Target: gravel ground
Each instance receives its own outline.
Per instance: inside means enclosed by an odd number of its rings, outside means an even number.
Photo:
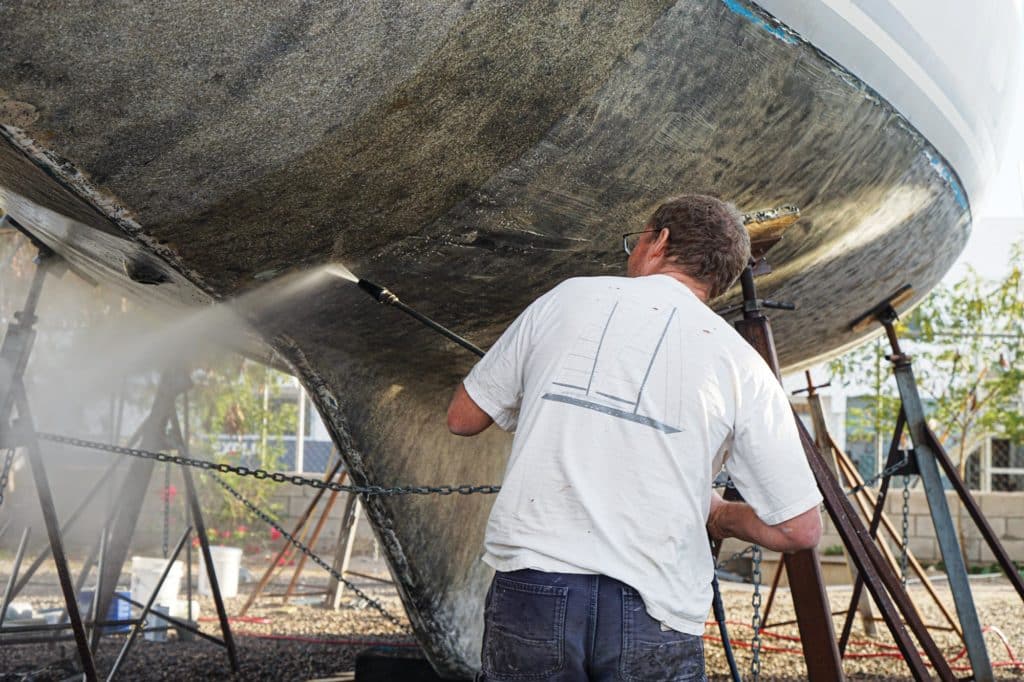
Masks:
[[[242,672],[234,679],[255,680],[305,680],[334,677],[353,671],[356,653],[376,645],[388,643],[397,652],[415,652],[415,641],[360,600],[347,595],[337,612],[316,607],[317,597],[305,597],[284,605],[278,597],[263,597],[244,619],[233,621]],[[205,641],[176,641],[164,642],[137,641],[122,667],[121,680],[209,680],[230,678],[225,650]],[[0,647],[0,680],[61,680],[72,672],[77,651],[71,642]],[[982,624],[999,629],[1014,653],[1024,658],[1024,608],[1009,583],[1002,578],[976,580],[974,592]],[[900,657],[893,655],[892,640],[880,622],[879,635],[868,641],[857,621],[845,669],[849,679],[866,680],[911,679]],[[795,624],[765,630],[761,667],[763,680],[799,680],[807,678],[799,643],[784,638],[797,635]],[[749,678],[751,653],[744,645],[749,638],[751,587],[723,582],[723,592],[741,672]],[[706,629],[707,670],[711,680],[728,680],[728,667],[713,624]],[[397,615],[403,610],[392,585],[354,576],[357,585]],[[40,575],[26,598],[36,606],[56,605],[53,573]],[[102,674],[109,670],[125,638],[109,635],[100,646],[96,662]],[[938,645],[956,665],[967,664],[959,642],[951,632],[933,631]],[[776,597],[769,623],[788,621],[794,616],[788,590],[782,589]],[[929,623],[938,623],[941,616],[922,588],[911,586],[911,595]],[[993,663],[1010,663],[1011,656],[994,629],[985,636]],[[203,630],[215,634],[219,632],[211,599],[200,598]],[[846,609],[850,588],[833,588],[829,590],[834,611]],[[997,667],[996,679],[1024,679],[1024,665]],[[304,572],[305,590],[324,587],[323,572],[311,569]],[[364,559],[354,568],[360,572],[383,577],[385,566]],[[243,586],[243,595],[226,601],[229,614],[239,613],[250,586]],[[952,611],[952,603],[941,582],[939,589]],[[267,592],[283,592],[283,585],[273,585]],[[0,561],[0,575],[10,568]],[[965,669],[956,671],[961,678],[969,672]]]

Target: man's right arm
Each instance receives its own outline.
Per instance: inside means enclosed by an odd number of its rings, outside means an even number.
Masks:
[[[708,532],[717,540],[733,537],[762,546],[772,551],[791,552],[814,548],[819,542],[822,531],[821,516],[817,506],[775,525],[770,525],[763,522],[748,504],[741,502],[729,502],[722,499],[717,492],[712,491],[711,506],[707,523]]]
[[[821,520],[818,508],[822,498],[807,461],[799,435],[795,418],[787,397],[775,376],[759,356],[749,355],[746,359],[737,405],[733,436],[725,466],[745,502],[726,502],[713,493],[708,525],[711,535],[736,537],[778,551],[789,552],[815,547],[821,536]]]
[[[465,436],[473,436],[483,431],[493,423],[493,419],[471,398],[465,388],[464,384],[460,383],[455,392],[449,406],[447,414],[447,424],[450,432],[456,435]]]

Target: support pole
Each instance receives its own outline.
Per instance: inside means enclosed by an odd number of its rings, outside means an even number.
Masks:
[[[97,673],[73,586],[58,520],[44,463],[42,457],[24,390],[20,383],[15,388],[16,397],[15,402],[19,417],[19,425],[26,449],[36,487],[61,590],[72,627],[74,638],[85,677],[89,682],[97,680]]]
[[[108,612],[120,574],[126,560],[132,537],[152,478],[155,462],[148,459],[133,459],[130,463],[124,482],[116,519],[111,527],[108,560],[102,580],[103,590],[98,595],[101,613]],[[167,450],[169,446],[167,432],[170,415],[176,412],[175,405],[176,397],[190,386],[188,376],[181,370],[171,370],[162,372],[150,412],[139,431],[142,448],[153,451]]]
[[[338,490],[332,490],[328,498],[306,546],[312,551],[315,547],[322,529],[327,521],[339,494]],[[298,562],[285,593],[283,601],[287,602],[299,580],[303,569],[308,558],[307,554],[303,553]],[[345,472],[342,472],[339,484],[344,482]]]
[[[893,353],[890,357],[908,428],[917,456],[917,466],[926,497],[957,613],[963,632],[963,637],[976,682],[990,682],[993,678],[992,668],[970,586],[966,567],[950,512],[938,466],[935,444],[928,429],[910,358],[901,351],[894,327],[895,313],[880,319],[889,338]]]
[[[0,364],[7,383],[0,386],[0,442],[8,447],[21,446],[25,448],[35,484],[60,586],[70,618],[79,658],[85,678],[90,682],[96,679],[96,671],[83,624],[64,550],[60,526],[24,386],[23,377],[35,338],[36,310],[48,270],[52,264],[53,252],[30,236],[39,253],[36,268],[23,309],[15,314],[15,321],[9,325],[0,348]],[[15,411],[18,418],[15,427],[11,423]]]
[[[8,607],[12,600],[13,587],[21,565],[27,545],[30,534],[30,527],[26,526],[22,534],[15,556],[11,574],[6,585],[2,602],[0,605],[0,631],[2,629]]]
[[[106,617],[106,613],[101,614],[98,610],[98,605],[99,601],[97,597],[101,587],[101,582],[104,571],[107,537],[107,530],[105,526],[101,531],[99,542],[99,548],[97,570],[97,583],[96,588],[93,593],[93,598],[91,604],[91,609],[90,620],[92,624],[90,648],[94,655],[98,646],[99,641],[101,634],[101,629],[97,624],[100,619]]]
[[[794,417],[808,463],[824,499],[825,507],[883,617],[915,680],[933,679],[907,630],[912,631],[931,662],[936,675],[945,682],[955,682],[953,672],[919,617],[899,580],[869,537],[866,529],[828,467],[802,422],[794,412]],[[809,675],[813,679],[842,679],[841,663],[831,621],[827,599],[820,581],[820,573],[807,566],[806,560],[798,560],[786,566],[792,582],[801,588],[793,592]],[[744,298],[744,319],[736,323],[737,329],[762,355],[778,377],[778,363],[768,319],[761,312],[762,302],[757,298],[752,268],[748,267],[741,276]],[[828,638],[811,630],[812,625],[823,625]],[[812,647],[818,642],[824,647],[816,650]]]
[[[346,501],[346,506],[342,516],[343,521],[339,533],[339,540],[332,568],[340,575],[344,576],[349,566],[357,532],[360,513],[360,507],[358,496],[354,494],[350,494]],[[333,610],[338,610],[344,591],[344,584],[332,575],[328,583],[327,594],[327,606]]]
[[[814,430],[815,442],[837,480],[842,480],[839,469],[837,448],[834,448],[828,429],[820,396],[808,370],[804,372],[807,383],[807,398]],[[856,601],[856,610],[860,614],[862,628],[867,635],[874,636],[876,631],[871,603],[866,593],[862,593],[862,597]],[[843,556],[850,574],[851,584],[856,579],[857,571],[847,552],[843,547]]]
[[[256,587],[250,594],[238,615],[245,616],[261,593],[265,590],[277,565],[291,546],[287,541],[265,570]],[[325,488],[319,488],[290,533],[295,537],[301,532],[311,516],[316,505],[324,494]],[[325,477],[325,480],[332,480],[344,463],[339,459]],[[343,474],[342,483],[346,474]]]
[[[207,536],[204,519],[194,481],[189,468],[182,464],[181,471],[184,481],[192,519],[200,544],[200,549],[203,559],[222,634],[228,654],[230,665],[233,672],[238,674],[239,668],[236,648],[217,579]],[[180,424],[176,412],[171,413],[171,436],[178,451],[184,456],[188,456],[188,450],[182,438]]]
[[[147,601],[142,609],[138,619],[132,626],[126,639],[106,679],[109,682],[113,680],[137,636],[144,627],[145,622],[165,581],[173,565],[192,531],[192,527],[187,527],[174,550],[167,559],[163,570]]]
[[[809,680],[844,680],[842,664],[833,627],[831,611],[818,558],[814,550],[803,550],[783,555],[799,627]],[[763,315],[754,284],[752,266],[747,266],[741,276],[744,299],[744,317],[735,323],[736,329],[761,355],[777,377],[781,378],[773,336],[768,318]]]

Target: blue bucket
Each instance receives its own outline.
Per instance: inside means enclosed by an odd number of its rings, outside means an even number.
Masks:
[[[131,605],[127,600],[131,594],[126,591],[117,591],[109,606],[108,611],[103,620],[111,621],[132,619]],[[94,593],[94,590],[82,590],[78,596],[79,608],[84,620],[90,611]],[[118,626],[106,626],[101,630],[105,633],[126,632],[131,628],[128,624]]]

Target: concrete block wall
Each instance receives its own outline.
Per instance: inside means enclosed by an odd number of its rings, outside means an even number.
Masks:
[[[974,496],[993,531],[999,538],[1012,560],[1024,562],[1024,492],[995,492],[985,493],[975,492]],[[933,563],[941,559],[929,509],[923,490],[911,490],[908,502],[908,547],[922,563]],[[957,494],[947,490],[946,497],[955,525],[959,516],[964,530],[966,551],[969,561],[977,563],[991,563],[994,558],[966,510],[960,503]],[[886,514],[899,535],[902,524],[902,487],[898,485],[890,490],[886,502]],[[821,550],[842,543],[826,513],[824,533],[819,546]],[[896,545],[889,543],[895,549]]]
[[[279,506],[280,521],[282,526],[290,531],[301,517],[318,491],[310,487],[300,487],[288,484],[279,484],[271,498],[271,502]],[[316,546],[317,553],[326,559],[331,556],[338,540],[347,494],[339,493],[323,528]],[[353,552],[358,555],[373,552],[375,540],[370,524],[366,521],[365,514],[361,514]],[[320,517],[332,492],[326,490],[307,523],[311,532]],[[255,522],[265,525],[256,518]]]

